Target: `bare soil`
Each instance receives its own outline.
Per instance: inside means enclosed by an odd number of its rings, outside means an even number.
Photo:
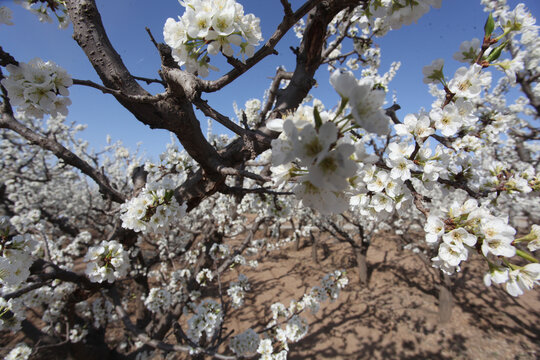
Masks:
[[[370,247],[367,256],[370,276],[368,286],[359,285],[354,258],[348,245],[325,240],[329,250],[327,258],[321,249],[319,265],[311,260],[311,247],[307,246],[299,251],[293,250],[293,246],[270,254],[253,273],[244,272],[252,283],[252,294],[247,298],[246,307],[230,316],[241,319],[230,324],[240,331],[257,323],[261,329],[270,317],[269,306],[277,300],[288,306],[291,299],[298,299],[314,285],[318,285],[324,275],[334,269],[346,268],[350,283],[335,302],[323,304],[317,315],[309,315],[310,329],[307,336],[298,343],[290,344],[289,359],[522,359],[540,359],[540,291],[536,288],[518,298],[513,298],[500,287],[486,287],[483,283],[484,264],[473,256],[452,279],[453,304],[451,321],[443,325],[439,320],[437,271],[427,267],[413,251],[403,250],[398,237],[388,235],[376,237]]]
[[[540,290],[536,288],[518,298],[511,297],[502,288],[494,286],[486,288],[482,280],[485,264],[475,255],[464,264],[461,272],[452,277],[453,306],[451,320],[442,324],[439,317],[438,294],[439,279],[437,271],[427,265],[412,251],[404,249],[399,237],[386,234],[374,238],[367,254],[370,281],[367,286],[359,284],[355,259],[349,246],[331,239],[320,239],[326,245],[318,250],[319,264],[312,261],[312,248],[306,239],[299,251],[294,249],[294,245],[256,256],[260,265],[255,269],[242,267],[229,273],[223,280],[235,280],[240,271],[249,277],[252,289],[243,308],[231,311],[226,327],[239,333],[250,327],[259,330],[264,328],[270,318],[270,305],[278,301],[288,306],[292,299],[298,300],[315,285],[319,285],[323,276],[334,269],[345,269],[350,282],[335,302],[324,302],[317,314],[304,313],[310,324],[308,335],[298,343],[290,344],[289,359],[461,359],[520,360],[540,358]],[[127,335],[119,324],[107,330],[107,338],[113,343]],[[0,343],[8,349],[24,339],[22,333],[2,339]],[[176,359],[188,359],[187,354],[177,354]],[[49,358],[36,354],[32,359]],[[92,359],[92,354],[85,354],[85,359]],[[96,359],[105,359],[96,353]],[[172,337],[167,341],[174,342]]]

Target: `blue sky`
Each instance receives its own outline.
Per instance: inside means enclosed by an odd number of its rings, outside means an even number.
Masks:
[[[422,81],[422,68],[436,58],[445,58],[445,74],[450,77],[461,64],[452,59],[453,53],[458,50],[460,42],[483,37],[483,27],[487,14],[483,12],[478,0],[443,0],[441,9],[433,9],[416,23],[391,32],[386,37],[376,40],[382,51],[381,72],[385,72],[393,61],[401,61],[402,65],[397,75],[390,84],[390,95],[394,90],[402,109],[397,113],[400,118],[411,112],[417,112],[421,107],[430,108],[432,99]],[[149,27],[158,41],[163,41],[163,26],[167,18],[180,16],[183,11],[177,0],[161,0],[152,2],[139,0],[96,0],[110,39],[133,75],[156,78],[160,66],[159,57],[144,28]],[[70,90],[72,103],[67,120],[87,124],[88,128],[81,135],[97,150],[105,145],[106,134],[110,134],[113,141],[120,140],[129,148],[134,149],[138,142],[142,142],[141,148],[154,159],[163,150],[170,137],[167,131],[151,129],[140,123],[111,96],[83,86],[73,86]],[[19,61],[27,62],[35,57],[53,61],[63,67],[75,78],[100,82],[88,60],[72,38],[71,28],[59,31],[56,24],[39,23],[37,17],[10,1],[0,0],[0,4],[12,9],[14,26],[0,26],[0,45]],[[298,45],[299,41],[291,31],[277,47],[279,55],[268,57],[257,66],[219,93],[204,95],[211,105],[224,114],[234,117],[233,100],[242,108],[246,100],[255,97],[261,99],[277,66],[284,65],[288,71],[294,69],[294,57],[289,47]],[[279,0],[240,0],[246,13],[253,13],[261,18],[261,26],[264,38],[268,39],[282,18],[282,9]],[[318,85],[311,93],[330,107],[336,104],[337,96],[328,83],[328,73],[325,65],[315,74]],[[525,4],[537,19],[540,12],[540,0],[525,0]],[[210,75],[214,79],[230,69],[226,63],[218,65],[221,71]],[[147,88],[152,92],[161,92],[162,88],[155,85]],[[202,114],[199,118],[204,131],[207,122]],[[304,1],[292,0],[294,10]],[[513,8],[519,1],[507,1]],[[218,132],[221,128],[215,124],[214,131]]]

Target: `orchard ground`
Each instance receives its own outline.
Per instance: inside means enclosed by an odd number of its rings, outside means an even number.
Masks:
[[[246,305],[239,310],[230,310],[227,332],[235,328],[235,335],[250,327],[260,331],[271,318],[270,305],[277,300],[288,306],[292,299],[298,299],[313,286],[319,284],[322,277],[333,269],[346,269],[350,282],[334,303],[324,302],[316,315],[305,312],[310,324],[308,335],[298,343],[290,344],[289,359],[521,359],[537,359],[540,355],[540,292],[531,290],[518,298],[513,298],[502,288],[495,286],[488,288],[481,282],[485,265],[476,254],[464,264],[461,272],[452,277],[453,308],[451,320],[447,323],[440,323],[438,301],[438,272],[424,263],[419,254],[403,248],[407,241],[402,236],[386,233],[375,236],[367,255],[370,278],[367,286],[359,284],[355,259],[348,244],[340,243],[323,234],[318,237],[322,244],[317,251],[318,263],[314,262],[310,239],[302,239],[300,249],[296,250],[293,242],[275,251],[262,251],[248,259],[258,259],[260,266],[254,270],[246,267],[228,273],[224,281],[235,279],[240,271],[250,279],[251,289],[246,298]],[[128,335],[119,321],[108,328],[106,336],[113,344]],[[0,338],[1,346],[9,349],[24,338],[22,334],[3,333]],[[39,352],[33,359],[66,359],[52,348]],[[97,354],[75,353],[71,359],[96,359]],[[188,355],[179,353],[166,359],[188,359]],[[136,321],[136,308],[130,307],[131,319]],[[39,322],[38,312],[29,318]],[[171,334],[168,342],[175,343]],[[158,354],[154,359],[165,359]],[[256,238],[264,237],[259,231]]]

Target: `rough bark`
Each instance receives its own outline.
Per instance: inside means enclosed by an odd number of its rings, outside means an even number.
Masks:
[[[441,324],[448,323],[451,319],[453,299],[452,298],[451,288],[451,284],[449,276],[445,274],[441,274],[441,283],[439,289],[439,320]]]

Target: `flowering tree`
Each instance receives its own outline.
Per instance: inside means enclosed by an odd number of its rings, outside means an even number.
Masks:
[[[416,224],[426,231],[425,241],[430,247],[424,255],[447,279],[475,252],[485,262],[485,285],[501,284],[511,296],[519,296],[540,281],[540,265],[534,254],[540,247],[540,226],[534,225],[518,237],[510,217],[524,214],[538,222],[540,185],[538,140],[540,104],[538,26],[522,3],[511,10],[504,0],[481,0],[488,14],[480,39],[465,40],[453,58],[465,64],[452,75],[445,72],[444,61],[438,58],[424,68],[424,80],[434,98],[431,109],[398,116],[399,104],[384,106],[389,84],[400,65],[396,62],[387,73],[379,74],[380,54],[376,39],[418,19],[442,0],[308,0],[295,10],[287,0],[281,0],[283,19],[269,39],[262,40],[260,19],[234,0],[182,0],[183,15],[165,20],[162,43],[149,34],[161,58],[160,79],[142,78],[132,75],[109,40],[94,0],[32,0],[20,2],[44,21],[56,17],[63,29],[73,23],[73,36],[101,79],[101,84],[74,78],[54,62],[37,59],[24,64],[6,49],[0,48],[1,107],[0,240],[0,330],[21,331],[36,344],[98,344],[100,351],[122,358],[146,358],[155,350],[190,353],[193,357],[285,359],[290,345],[309,332],[303,311],[316,312],[327,299],[334,300],[348,281],[345,273],[337,268],[289,307],[277,302],[271,306],[272,317],[264,328],[225,333],[229,308],[243,307],[245,293],[250,291],[250,279],[241,273],[225,285],[221,279],[231,268],[257,267],[248,254],[284,245],[279,225],[291,221],[296,239],[310,236],[316,244],[315,228],[350,244],[358,257],[360,281],[367,282],[365,257],[371,234],[385,227],[400,231]],[[76,134],[85,127],[66,122],[71,86],[89,86],[112,96],[141,122],[153,128],[167,129],[184,148],[180,151],[173,141],[157,162],[148,161],[111,141],[101,153],[92,152]],[[288,31],[295,31],[301,40],[294,52],[297,64],[291,73],[278,67],[264,100],[251,99],[235,121],[220,113],[204,98],[207,93],[219,92],[275,52],[275,46]],[[326,104],[310,96],[316,70],[325,64],[331,72],[330,83],[340,97],[338,104]],[[108,348],[103,331],[113,322],[121,322],[130,335],[122,349]],[[194,108],[231,130],[229,134],[204,136]],[[205,80],[217,57],[224,56],[231,68],[215,80]],[[25,319],[25,309],[45,305],[42,328]],[[21,344],[7,358],[27,358],[33,350]],[[0,26],[13,25],[9,9],[0,6]],[[254,235],[262,228],[276,239],[261,243]],[[150,94],[140,83],[161,84],[162,93]],[[522,94],[510,105],[506,96],[516,89]],[[176,337],[175,344],[163,340],[171,330]],[[136,308],[136,324],[129,315],[128,309]]]

